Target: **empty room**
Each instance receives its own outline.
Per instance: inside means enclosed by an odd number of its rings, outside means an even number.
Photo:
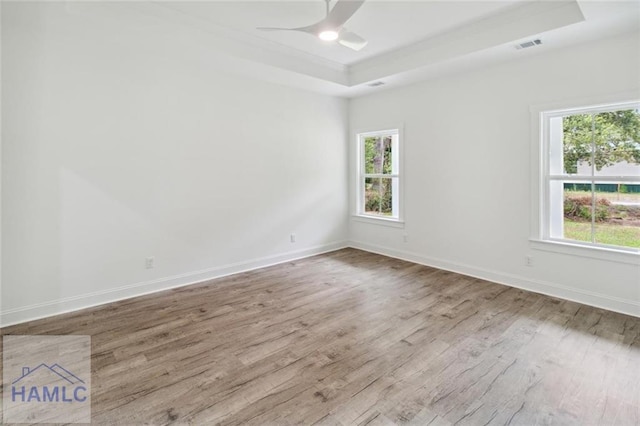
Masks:
[[[0,1],[1,45],[0,246],[1,424],[192,425],[640,425],[640,1],[485,0],[38,1]]]

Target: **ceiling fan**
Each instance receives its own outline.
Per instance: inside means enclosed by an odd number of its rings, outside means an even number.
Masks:
[[[335,41],[341,45],[354,50],[358,51],[366,46],[367,40],[354,33],[347,30],[344,25],[362,5],[365,0],[338,0],[333,8],[330,9],[330,0],[325,0],[326,4],[326,17],[322,20],[314,24],[308,26],[292,28],[257,27],[257,29],[265,31],[293,31],[304,32],[316,36],[322,40],[327,41]]]

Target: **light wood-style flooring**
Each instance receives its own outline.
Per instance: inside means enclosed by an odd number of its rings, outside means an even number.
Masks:
[[[79,334],[92,336],[92,415],[94,424],[115,425],[155,424],[350,425],[636,425],[640,424],[640,319],[352,249],[346,249],[264,269],[3,329],[2,334]]]

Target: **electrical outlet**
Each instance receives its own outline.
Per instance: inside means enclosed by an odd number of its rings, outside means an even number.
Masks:
[[[526,256],[525,257],[525,265],[531,267],[533,266],[533,256],[529,255],[528,255]]]
[[[294,233],[290,234],[290,241],[291,243],[295,243],[296,241],[296,235],[297,234]]]
[[[408,242],[408,236],[409,238],[408,234],[404,234],[403,237],[403,242],[406,243]]]
[[[147,257],[145,260],[145,265],[146,269],[150,269],[154,268],[155,264],[155,259],[152,255],[152,257]]]

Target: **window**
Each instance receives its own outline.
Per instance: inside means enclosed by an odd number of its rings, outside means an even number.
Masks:
[[[543,240],[570,243],[585,246],[625,250],[637,252],[640,247],[640,102],[541,112],[541,139],[542,145],[540,193],[540,236]]]
[[[400,188],[400,167],[399,129],[358,134],[358,196],[357,215],[366,217],[384,219],[391,221],[400,221],[401,217]]]

